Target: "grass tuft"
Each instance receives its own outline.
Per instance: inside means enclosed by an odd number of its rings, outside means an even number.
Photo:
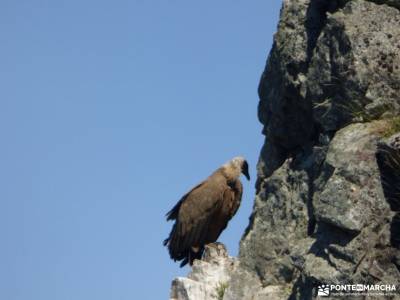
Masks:
[[[386,138],[390,137],[391,136],[396,133],[400,132],[400,116],[399,116],[388,119],[388,125],[387,130],[383,133],[383,137]]]
[[[215,299],[219,300],[223,300],[224,295],[226,290],[228,287],[228,283],[226,282],[221,282],[217,284],[216,289],[216,294],[214,296]]]

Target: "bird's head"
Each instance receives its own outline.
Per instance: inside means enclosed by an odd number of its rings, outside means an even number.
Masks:
[[[249,169],[248,164],[244,157],[238,156],[239,157],[235,157],[231,160],[231,164],[237,169],[241,171],[240,172],[244,174],[248,181],[249,179],[250,181]]]

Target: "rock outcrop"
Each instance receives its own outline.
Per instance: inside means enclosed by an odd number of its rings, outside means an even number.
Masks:
[[[264,126],[265,143],[259,157],[255,204],[249,225],[242,237],[237,265],[230,274],[223,300],[272,299],[315,299],[319,284],[388,284],[400,286],[400,134],[400,0],[385,1],[347,0],[284,0],[279,25],[269,57],[259,85],[260,102],[258,112],[259,119]],[[199,300],[209,298],[186,298]],[[386,296],[395,299],[396,295]]]
[[[204,256],[202,260],[195,260],[190,274],[186,277],[177,277],[172,283],[170,299],[175,300],[211,299],[221,300],[228,285],[230,277],[237,265],[237,259],[229,256],[224,245],[220,243],[208,245],[205,248]]]

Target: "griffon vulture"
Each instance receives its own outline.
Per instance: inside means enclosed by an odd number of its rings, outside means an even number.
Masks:
[[[181,267],[188,263],[192,266],[194,259],[201,259],[205,245],[216,241],[221,233],[226,227],[229,221],[235,214],[240,205],[243,188],[239,179],[241,172],[250,180],[247,161],[242,157],[235,157],[212,173],[207,179],[196,186],[181,198],[177,204],[166,214],[167,220],[176,220],[169,235],[163,244],[168,247],[170,257],[175,261],[181,261]]]

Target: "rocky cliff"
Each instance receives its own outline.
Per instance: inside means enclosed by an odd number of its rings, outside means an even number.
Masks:
[[[316,297],[318,285],[326,284],[394,284],[400,289],[400,137],[400,44],[400,0],[377,1],[355,0],[284,0],[279,25],[259,86],[259,103],[258,116],[264,127],[265,142],[259,157],[255,204],[249,225],[242,238],[238,260],[229,273],[229,280],[225,278],[226,287],[220,299],[228,300],[267,299],[312,299]],[[206,283],[211,290],[220,280]],[[199,300],[203,298],[186,298]]]

